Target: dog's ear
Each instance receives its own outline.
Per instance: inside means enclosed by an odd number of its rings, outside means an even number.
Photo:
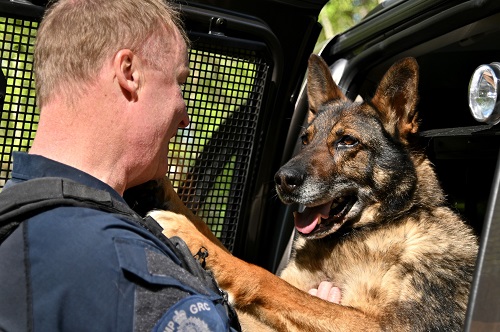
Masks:
[[[314,118],[321,105],[327,102],[338,100],[346,101],[347,99],[333,79],[328,66],[324,60],[319,55],[311,54],[308,63],[307,90],[309,106],[309,123]]]
[[[414,58],[405,58],[395,63],[387,72],[381,81],[371,102],[381,114],[384,121],[384,125],[387,131],[393,135],[399,135],[403,142],[407,142],[408,136],[414,134],[418,131],[418,118],[416,108],[418,97],[418,64]]]

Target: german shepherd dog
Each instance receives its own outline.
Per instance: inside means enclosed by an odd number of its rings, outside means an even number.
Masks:
[[[242,325],[250,331],[258,330],[245,320],[251,316],[263,326],[280,331],[460,331],[464,321],[477,250],[477,241],[472,231],[446,204],[444,194],[428,159],[415,145],[419,123],[416,110],[418,81],[418,66],[414,59],[406,58],[393,65],[384,76],[371,100],[359,103],[348,100],[333,81],[328,67],[320,57],[312,55],[309,60],[307,88],[310,112],[307,127],[302,136],[303,149],[277,172],[275,178],[278,195],[285,204],[302,204],[306,208],[294,216],[296,229],[300,235],[294,246],[294,254],[280,278],[261,268],[242,261],[228,253],[210,233],[204,223],[189,215],[193,223],[183,216],[169,212],[154,211],[152,215],[162,226],[167,236],[177,235],[185,240],[194,254],[203,246],[208,250],[207,265],[213,272],[221,288],[228,292],[230,300],[242,316]],[[330,281],[342,291],[341,305],[308,294],[307,290],[317,287],[323,281]],[[185,209],[175,202],[173,211],[183,213]]]

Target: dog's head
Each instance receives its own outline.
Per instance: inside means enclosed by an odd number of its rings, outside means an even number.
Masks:
[[[418,65],[413,58],[403,59],[392,66],[382,79],[373,98],[361,103],[349,101],[332,79],[328,66],[320,57],[312,54],[309,60],[307,89],[310,109],[307,127],[302,134],[303,149],[276,173],[275,179],[277,192],[282,201],[287,204],[295,203],[306,207],[295,213],[295,226],[300,233],[309,238],[320,238],[337,231],[341,227],[357,227],[393,217],[407,209],[416,186],[416,171],[410,156],[409,143],[418,129],[416,109],[418,81]]]

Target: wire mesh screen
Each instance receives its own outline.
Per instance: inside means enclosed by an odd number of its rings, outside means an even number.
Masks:
[[[259,112],[261,106],[267,74],[269,66],[251,51],[239,49],[221,48],[205,44],[197,44],[190,52],[191,75],[184,87],[184,97],[186,101],[191,122],[189,127],[181,130],[170,146],[171,156],[171,164],[170,175],[179,195],[189,208],[202,217],[228,249],[232,250],[238,221],[240,214],[243,194],[249,170],[249,165],[254,143]]]
[[[1,159],[0,186],[2,187],[9,176],[12,164],[11,155],[13,151],[27,151],[35,134],[38,117],[38,110],[35,106],[35,91],[32,71],[33,59],[33,45],[38,23],[30,21],[4,17],[0,17],[0,37],[1,69],[5,79],[6,87],[6,93],[0,119],[0,147]]]
[[[225,47],[217,47],[211,44],[197,44],[189,51],[191,74],[184,87],[184,94],[191,122],[188,128],[181,129],[170,145],[170,170],[169,175],[181,198],[192,210],[203,218],[229,250],[233,249],[237,225],[242,205],[242,196],[249,172],[249,161],[252,155],[258,117],[264,92],[264,86],[269,67],[254,51]],[[34,78],[32,73],[33,49],[38,23],[34,21],[0,17],[1,68],[6,80],[7,88],[0,121],[0,148],[2,159],[0,178],[0,190],[10,175],[13,151],[28,151],[34,136],[38,121],[38,110],[35,104]]]

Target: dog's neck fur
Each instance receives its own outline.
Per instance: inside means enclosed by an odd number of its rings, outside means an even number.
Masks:
[[[432,208],[445,205],[446,203],[445,195],[439,183],[439,181],[429,159],[422,153],[413,153],[411,156],[417,173],[418,181],[418,185],[414,195],[418,198],[414,201],[420,201],[423,207]]]

